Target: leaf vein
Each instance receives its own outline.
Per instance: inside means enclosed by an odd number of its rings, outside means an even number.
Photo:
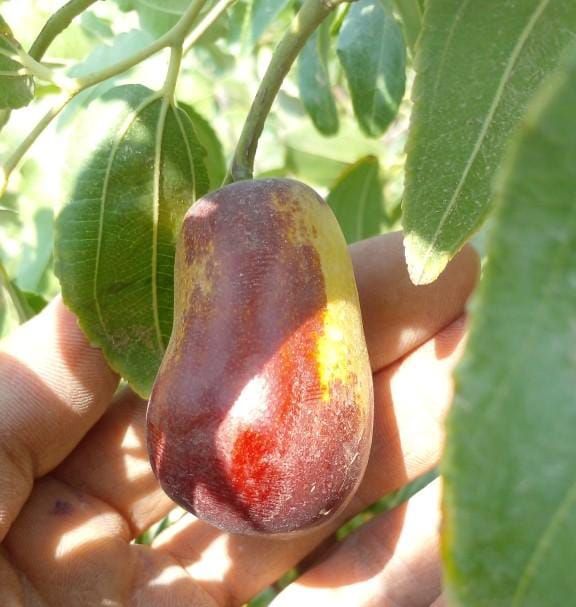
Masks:
[[[519,37],[513,49],[500,80],[490,107],[482,125],[474,146],[455,189],[434,233],[422,259],[419,281],[425,273],[426,266],[443,228],[453,211],[469,173],[480,151],[504,92],[519,56],[537,22],[549,4],[551,0],[541,0]]]
[[[155,148],[154,169],[153,207],[152,228],[152,280],[151,284],[152,302],[152,309],[156,338],[160,353],[163,354],[165,349],[165,345],[160,324],[158,305],[158,229],[160,209],[161,169],[161,162],[162,146],[168,111],[170,103],[169,98],[164,98],[160,110],[156,132]]]
[[[124,138],[142,111],[157,99],[157,95],[152,95],[144,100],[135,110],[133,114],[129,114],[125,123],[120,130],[120,134],[112,146],[106,167],[100,200],[96,253],[94,269],[93,292],[93,296],[94,304],[99,323],[107,339],[111,341],[112,337],[107,329],[99,298],[98,287],[102,249],[102,243],[104,231],[104,216],[111,174],[116,155]]]

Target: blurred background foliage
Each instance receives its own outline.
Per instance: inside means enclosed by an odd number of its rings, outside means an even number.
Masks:
[[[411,106],[409,96],[413,75],[400,29],[388,0],[364,0],[351,16],[348,4],[327,21],[311,39],[285,81],[268,119],[256,155],[255,176],[293,177],[311,185],[325,196],[337,215],[348,243],[400,227],[405,142]],[[78,95],[40,137],[11,177],[7,192],[0,200],[0,339],[28,317],[38,312],[60,289],[53,271],[54,219],[64,205],[74,177],[75,160],[106,126],[98,117],[98,104],[92,104],[88,121],[83,109],[113,87],[125,83],[139,83],[157,90],[163,85],[169,53],[165,50],[127,72],[99,84]],[[185,56],[176,91],[177,102],[189,113],[198,137],[206,152],[206,165],[212,190],[221,184],[252,100],[274,49],[299,7],[295,0],[238,0]],[[69,66],[69,75],[81,77],[104,68],[148,46],[177,22],[190,0],[114,0],[96,3],[74,21],[52,44],[43,60],[55,66]],[[0,13],[23,48],[28,49],[50,15],[62,4],[53,0],[0,0]],[[13,112],[0,137],[0,158],[5,158],[20,143],[52,103],[57,88],[37,82],[34,103]],[[340,540],[378,513],[397,505],[431,480],[433,474],[381,500],[338,531]],[[250,607],[263,607],[299,573],[293,570],[251,602]],[[363,94],[370,82],[354,80],[356,72],[365,72],[384,92],[382,108],[373,108],[378,99]],[[146,544],[184,513],[179,508],[136,540]],[[370,28],[361,35],[354,29],[370,18]],[[357,40],[364,39],[364,48],[354,48]],[[366,56],[366,47],[375,51]]]
[[[288,176],[304,181],[329,198],[349,242],[394,229],[399,225],[405,138],[410,108],[409,95],[405,95],[398,111],[393,107],[380,136],[354,114],[370,101],[355,94],[365,84],[349,82],[354,64],[346,71],[346,57],[355,38],[353,29],[361,18],[371,17],[375,37],[382,33],[373,15],[360,11],[352,20],[348,4],[318,30],[283,84],[260,141],[255,168],[256,176]],[[0,294],[0,337],[5,335],[27,314],[13,306],[10,290],[19,289],[35,311],[60,290],[52,269],[53,219],[65,203],[73,157],[93,138],[86,129],[98,130],[104,128],[92,112],[90,121],[81,120],[83,110],[90,102],[120,83],[141,83],[153,89],[161,88],[169,54],[165,50],[125,73],[86,90],[76,97],[37,141],[12,176],[7,193],[0,199],[0,258],[4,269]],[[201,142],[207,150],[207,166],[213,189],[220,184],[254,95],[275,47],[299,6],[294,0],[238,0],[186,55],[175,95],[192,117]],[[189,4],[188,0],[115,0],[96,3],[74,21],[51,45],[44,59],[48,64],[69,66],[71,76],[82,76],[108,66],[145,47],[172,27]],[[0,0],[0,12],[24,49],[28,49],[50,15],[62,4],[53,0]],[[13,112],[0,137],[0,158],[8,156],[50,106],[57,89],[37,82],[35,103]],[[380,50],[397,58],[394,64],[373,66],[373,70],[384,70],[397,97],[403,90],[405,50],[398,23],[390,21],[391,6],[376,0],[371,9],[385,7],[380,27],[393,29],[386,39],[394,46]],[[343,25],[351,34],[339,36]],[[412,78],[408,68],[408,90]]]

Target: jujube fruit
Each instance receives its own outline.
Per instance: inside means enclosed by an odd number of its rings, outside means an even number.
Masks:
[[[173,334],[154,385],[147,414],[149,452],[153,469],[166,493],[180,505],[219,528],[235,533],[287,533],[319,525],[341,511],[360,483],[366,464],[371,443],[373,408],[372,379],[351,262],[344,238],[331,209],[312,189],[296,181],[273,179],[238,182],[209,194],[193,205],[186,215],[177,247],[175,273],[175,316]]]

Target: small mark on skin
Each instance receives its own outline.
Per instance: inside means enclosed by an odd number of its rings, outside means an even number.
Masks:
[[[75,508],[68,502],[63,500],[57,499],[54,504],[51,510],[51,514],[58,516],[65,516],[71,514]]]

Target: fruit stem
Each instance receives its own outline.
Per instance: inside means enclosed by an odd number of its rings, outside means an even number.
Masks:
[[[251,106],[238,142],[229,171],[225,179],[225,184],[241,180],[252,179],[254,160],[259,138],[262,133],[265,121],[284,79],[289,71],[296,58],[308,39],[322,21],[339,5],[354,0],[305,0],[295,18],[290,28],[277,46]]]

